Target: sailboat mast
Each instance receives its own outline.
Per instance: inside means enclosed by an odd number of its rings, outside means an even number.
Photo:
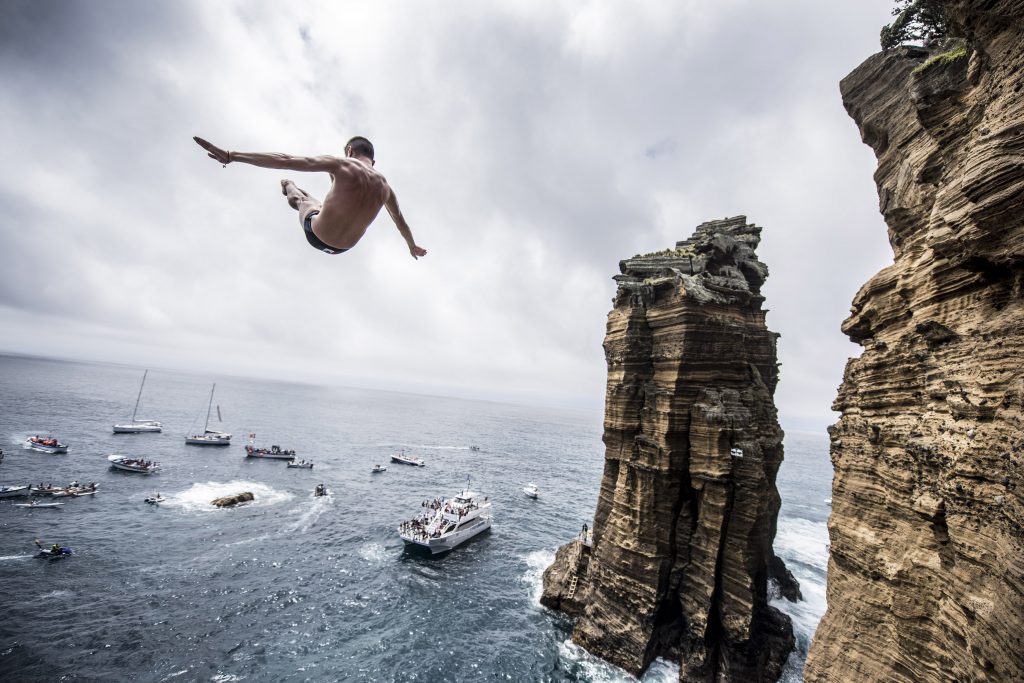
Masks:
[[[204,428],[204,435],[208,430],[208,426],[210,414],[212,406],[212,401],[215,389],[216,384],[214,383],[212,389],[211,387],[211,392],[206,419],[206,422]]]
[[[132,424],[136,423],[135,422],[137,411],[147,374],[148,374],[148,369],[144,371],[144,374],[137,398],[132,417]]]

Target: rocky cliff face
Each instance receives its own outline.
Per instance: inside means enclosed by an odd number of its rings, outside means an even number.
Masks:
[[[573,641],[637,675],[658,655],[681,661],[681,681],[775,681],[794,642],[789,618],[767,604],[770,576],[794,599],[799,588],[772,550],[779,500],[775,479],[783,454],[773,395],[778,376],[774,333],[766,329],[760,289],[768,270],[755,256],[761,230],[740,217],[701,224],[693,237],[664,252],[623,261],[604,346],[608,368],[604,430],[605,466],[591,539],[581,538],[560,549],[552,566],[545,572],[543,603],[576,617]]]
[[[931,52],[903,47],[872,56],[841,83],[844,104],[879,160],[875,179],[895,258],[859,291],[843,330],[864,348],[861,357],[850,361],[834,407],[842,416],[831,432],[831,455],[835,469],[827,610],[812,644],[804,673],[807,681],[1024,681],[1024,550],[1022,490],[1024,467],[1024,67],[1024,1],[948,2],[955,26],[968,38],[960,46],[948,43]]]

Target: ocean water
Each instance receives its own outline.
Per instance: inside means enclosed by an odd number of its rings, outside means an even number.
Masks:
[[[558,545],[570,540],[593,513],[602,470],[601,415],[434,397],[219,377],[215,399],[224,421],[210,425],[235,434],[228,448],[186,446],[183,436],[203,426],[212,378],[164,371],[150,372],[138,416],[163,421],[162,434],[114,435],[109,426],[130,417],[143,371],[129,367],[0,356],[0,483],[97,481],[100,492],[52,510],[26,510],[0,499],[0,681],[625,681],[636,680],[571,644],[569,621],[539,605],[540,577]],[[773,602],[793,617],[799,640],[785,677],[798,682],[808,641],[823,611],[830,469],[824,435],[790,434],[778,483],[784,499],[776,548],[801,581],[804,603]],[[427,498],[456,493],[467,483],[494,501],[494,528],[446,555],[431,557],[406,550],[393,529]],[[282,461],[246,460],[242,447],[251,431],[260,445],[280,444],[315,462],[314,470],[287,469]],[[105,457],[112,452],[158,460],[164,470],[149,476],[111,470]],[[50,432],[70,444],[68,455],[47,455],[22,448],[26,436]],[[371,474],[370,468],[401,447],[426,460],[424,469],[391,464],[385,474]],[[35,538],[73,546],[74,557],[54,562],[32,558]],[[215,509],[208,503],[217,496],[245,490],[255,493],[255,502],[233,509]],[[677,680],[677,666],[658,660],[644,676],[645,682]],[[520,491],[531,480],[540,486],[541,498],[530,501]],[[157,508],[142,500],[158,491],[169,500]],[[313,487],[323,481],[333,495],[314,499]]]

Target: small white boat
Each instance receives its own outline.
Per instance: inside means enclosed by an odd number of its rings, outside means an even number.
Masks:
[[[231,434],[209,429],[209,421],[212,408],[212,401],[216,385],[214,383],[211,391],[203,434],[190,435],[185,438],[185,443],[190,445],[211,446],[223,446],[230,445]],[[218,421],[220,418],[220,409],[218,405]]]
[[[137,433],[158,432],[162,432],[162,426],[159,421],[151,420],[136,419],[137,412],[146,378],[149,370],[145,370],[142,380],[130,423],[124,424],[117,424],[113,425],[113,433]]]
[[[397,531],[406,545],[414,545],[426,548],[435,554],[448,551],[491,527],[491,504],[487,497],[480,498],[479,494],[464,489],[462,493],[446,500],[436,501],[436,507],[432,506],[418,516],[399,525]]]
[[[0,486],[0,498],[17,497],[21,497],[30,495],[30,486]]]
[[[64,505],[64,503],[41,503],[37,501],[33,501],[29,503],[18,503],[14,504],[15,507],[26,508],[58,508]]]
[[[371,471],[373,473],[379,473],[386,472],[387,470],[387,466],[383,466],[379,464],[375,464]]]
[[[27,438],[27,444],[31,449],[51,454],[58,454],[67,453],[68,449],[68,444],[60,443],[58,439],[51,437],[43,437],[37,435]]]
[[[315,464],[311,461],[308,462],[304,460],[298,461],[292,460],[287,463],[287,468],[297,468],[312,469]]]
[[[537,499],[539,495],[539,490],[536,484],[531,481],[527,486],[522,489],[524,494],[528,497],[533,499]]]
[[[160,467],[159,463],[138,458],[133,458],[113,454],[108,456],[108,460],[113,467],[124,471],[149,474],[159,471]]]
[[[31,486],[29,491],[34,495],[44,495],[48,496],[63,490],[64,487],[56,486],[50,484],[45,485]]]
[[[423,460],[415,458],[406,454],[404,450],[391,456],[391,461],[402,464],[422,467],[426,465]]]
[[[145,500],[146,503],[156,505],[165,501],[167,499],[159,493],[155,494],[157,495],[151,497],[147,497]]]

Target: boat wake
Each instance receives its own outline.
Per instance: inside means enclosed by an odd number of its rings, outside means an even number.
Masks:
[[[32,553],[27,555],[18,555],[0,556],[0,561],[8,561],[24,559],[29,558],[33,558],[34,556]]]
[[[242,504],[246,507],[262,507],[275,505],[294,498],[293,494],[275,489],[263,483],[245,480],[235,480],[228,482],[213,482],[197,483],[183,491],[171,494],[164,493],[166,500],[160,507],[179,509],[189,512],[215,512],[223,509],[212,506],[212,501],[220,497],[247,491],[254,493],[254,501]]]
[[[282,527],[280,532],[287,533],[292,533],[297,532],[304,533],[308,531],[332,504],[332,496],[321,496],[319,497],[313,497],[309,503],[296,511],[297,517],[294,521]]]

